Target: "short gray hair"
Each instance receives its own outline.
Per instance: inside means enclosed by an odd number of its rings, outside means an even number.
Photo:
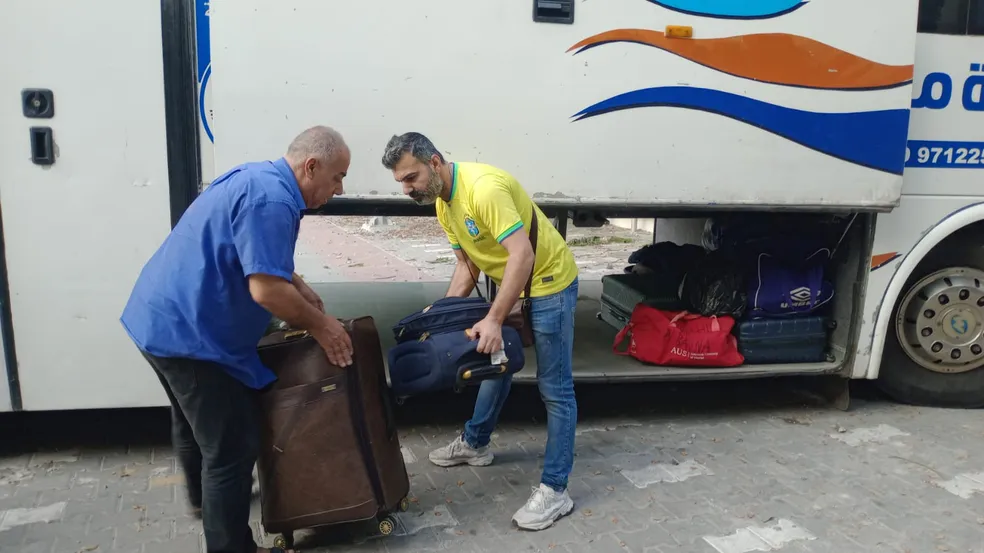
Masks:
[[[409,132],[401,135],[394,135],[386,145],[382,159],[383,166],[392,171],[404,154],[408,153],[421,162],[428,163],[434,155],[438,156],[442,163],[446,160],[429,139],[421,133]]]
[[[328,126],[314,126],[300,133],[290,144],[287,151],[287,157],[296,162],[312,157],[325,161],[330,161],[336,153],[343,150],[347,147],[340,133]]]

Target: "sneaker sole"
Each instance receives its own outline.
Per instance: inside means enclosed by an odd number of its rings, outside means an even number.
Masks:
[[[530,531],[539,531],[544,530],[554,525],[557,521],[573,512],[575,506],[573,500],[570,500],[553,520],[549,520],[536,524],[523,525],[514,519],[513,521],[519,529]]]
[[[490,454],[489,456],[470,459],[458,460],[448,460],[428,458],[432,463],[440,467],[447,468],[466,464],[470,466],[479,467],[488,466],[492,464],[494,457]]]

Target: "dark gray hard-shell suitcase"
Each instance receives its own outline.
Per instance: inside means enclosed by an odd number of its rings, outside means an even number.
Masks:
[[[745,358],[745,364],[808,363],[816,363],[828,361],[827,351],[829,333],[835,326],[827,316],[805,316],[796,318],[780,319],[757,319],[738,322],[735,332],[737,336],[739,350]]]
[[[678,296],[679,281],[653,273],[645,274],[627,273],[607,275],[601,278],[603,287],[601,300],[600,319],[618,330],[622,329],[627,323],[636,304],[644,303],[657,309],[672,311],[682,310],[682,303]]]

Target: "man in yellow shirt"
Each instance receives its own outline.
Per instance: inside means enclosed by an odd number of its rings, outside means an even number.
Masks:
[[[565,240],[512,176],[502,170],[481,163],[447,162],[430,140],[417,132],[394,136],[387,145],[381,162],[402,186],[403,192],[420,205],[434,204],[440,222],[458,259],[447,296],[466,297],[472,293],[479,271],[484,272],[499,288],[488,316],[472,328],[472,335],[479,339],[478,351],[489,354],[502,348],[501,327],[510,310],[523,293],[532,270],[531,325],[535,339],[538,386],[548,414],[548,436],[541,480],[525,505],[512,517],[519,527],[530,530],[543,530],[573,510],[574,504],[566,489],[573,464],[577,409],[572,376],[572,357],[575,309],[578,292],[578,269]],[[457,465],[488,466],[494,458],[488,443],[511,386],[511,377],[482,382],[471,421],[466,422],[464,432],[448,445],[430,453],[430,461],[443,468]],[[536,252],[528,233],[533,217],[537,218]]]

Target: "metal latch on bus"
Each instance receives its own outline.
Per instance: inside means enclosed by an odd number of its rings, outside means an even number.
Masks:
[[[575,4],[574,0],[534,0],[533,5],[533,18],[534,22],[570,24],[574,23],[574,8]]]

